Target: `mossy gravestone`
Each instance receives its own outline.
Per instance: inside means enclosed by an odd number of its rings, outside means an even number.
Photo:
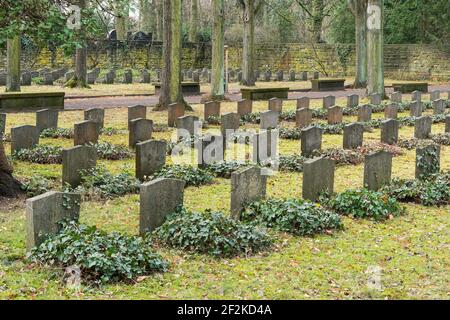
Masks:
[[[36,112],[36,126],[40,134],[43,130],[47,129],[51,129],[49,128],[56,129],[58,126],[58,111],[54,110],[44,109],[45,110],[40,110]]]
[[[402,103],[402,93],[400,92],[396,92],[392,93],[391,97],[391,101],[394,103]]]
[[[385,108],[385,118],[388,119],[397,119],[399,106],[395,103],[394,103],[387,105]]]
[[[39,144],[39,134],[38,130],[35,126],[27,125],[15,127],[11,129],[11,154],[17,151],[24,149],[30,149],[34,147]]]
[[[416,158],[415,175],[416,179],[422,179],[432,174],[439,173],[440,169],[440,153],[441,147],[438,145],[428,145],[428,146],[416,149]]]
[[[343,108],[342,108],[338,106],[334,106],[327,109],[327,120],[328,124],[332,125],[334,124],[338,124],[342,123],[343,119]]]
[[[431,133],[432,124],[432,120],[431,117],[427,116],[423,116],[416,119],[415,122],[414,137],[418,139],[428,139]]]
[[[334,179],[335,165],[334,160],[322,157],[318,158],[309,160],[304,163],[303,172],[302,195],[303,199],[312,201],[316,201],[319,197],[321,193],[325,192],[329,193],[333,193],[334,187]]]
[[[26,247],[28,252],[35,247],[40,245],[45,240],[48,235],[52,235],[58,233],[61,227],[60,222],[64,220],[73,220],[78,221],[79,217],[81,199],[81,195],[73,193],[52,192],[48,192],[39,196],[26,200]]]
[[[224,138],[225,138],[236,132],[238,129],[239,131],[240,123],[240,118],[238,114],[239,113],[227,113],[221,116],[221,133]]]
[[[370,104],[375,105],[380,105],[382,101],[382,96],[379,94],[374,93],[376,94],[371,94],[369,98],[370,102]]]
[[[379,152],[370,154],[365,156],[364,169],[364,180],[363,185],[370,190],[378,190],[383,186],[390,183],[391,179],[392,169],[392,154],[384,151]]]
[[[143,181],[145,177],[149,177],[162,168],[166,164],[167,142],[165,141],[150,140],[142,142],[136,144],[136,178]]]
[[[96,166],[97,156],[96,150],[92,147],[86,146],[75,146],[75,147],[63,150],[62,155],[62,186],[70,185],[73,189],[80,185],[81,181],[81,170],[90,170]]]
[[[395,144],[399,141],[398,140],[399,122],[397,120],[393,119],[388,119],[390,120],[386,120],[382,121],[381,126],[381,142],[384,143],[391,145]]]
[[[277,130],[271,129],[273,130],[264,130],[252,136],[253,152],[253,162],[262,164],[266,164],[277,158],[278,154],[278,138],[279,134]]]
[[[275,128],[278,126],[279,114],[278,112],[268,110],[270,111],[261,112],[260,115],[260,129],[262,130],[266,130],[270,129]]]

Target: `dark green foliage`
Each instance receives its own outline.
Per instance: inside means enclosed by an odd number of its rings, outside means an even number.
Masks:
[[[348,215],[357,218],[368,218],[380,221],[388,219],[395,216],[398,216],[404,213],[404,209],[399,204],[396,199],[385,194],[385,193],[373,191],[365,189],[360,189],[356,190],[348,190],[328,199],[322,197],[321,202],[326,206],[342,215]]]
[[[167,270],[169,264],[160,255],[154,252],[150,239],[123,235],[116,233],[107,233],[92,226],[80,225],[72,221],[63,223],[61,232],[49,238],[31,252],[29,258],[33,263],[39,263],[63,269],[67,267],[76,266],[80,268],[83,281],[90,283],[101,284],[119,281],[131,281],[139,276],[148,275],[155,272],[163,272]]]
[[[259,124],[260,122],[260,113],[258,112],[256,113],[249,113],[241,116],[241,123],[248,123]]]
[[[133,154],[126,146],[122,145],[115,145],[108,142],[99,142],[96,144],[89,144],[96,149],[98,158],[100,159],[111,160],[121,160],[134,157],[133,156]]]
[[[299,140],[301,137],[301,128],[295,127],[294,128],[278,127],[279,133],[279,137],[282,139],[295,140]]]
[[[74,134],[73,129],[65,128],[49,128],[43,130],[40,135],[41,138],[63,138],[72,139]]]
[[[33,163],[44,164],[62,164],[62,148],[58,146],[48,145],[37,145],[31,149],[22,149],[13,153],[12,158],[15,160],[24,161]]]
[[[105,127],[100,130],[100,134],[107,136],[119,135],[120,134],[126,133],[126,131],[111,127]]]
[[[183,180],[186,182],[186,187],[191,186],[199,186],[211,183],[214,177],[207,171],[202,169],[196,168],[186,165],[173,165],[171,166],[165,166],[151,177],[151,180],[158,178],[173,178]]]
[[[312,236],[316,234],[324,233],[336,229],[338,230],[344,228],[339,215],[326,210],[318,204],[296,199],[269,199],[255,202],[247,206],[241,216],[243,221],[252,221],[277,230],[291,233],[300,236]]]
[[[26,179],[24,180],[21,186],[22,190],[26,192],[28,198],[29,197],[34,197],[45,193],[55,188],[56,181],[39,175],[36,175]]]
[[[221,162],[215,163],[208,166],[206,170],[216,177],[225,178],[229,179],[234,171],[236,171],[246,165],[245,163],[240,163],[236,161],[223,161]]]
[[[162,226],[155,230],[154,234],[159,241],[168,246],[199,253],[203,253],[217,257],[231,257],[251,254],[268,249],[272,244],[272,240],[263,229],[253,225],[245,224],[231,218],[220,212],[212,212],[208,211],[204,213],[190,212],[185,209],[181,209],[170,215]]]
[[[221,117],[219,116],[209,116],[207,120],[206,119],[207,124],[214,125],[220,125],[221,123]]]
[[[293,154],[295,155],[287,155],[285,156],[281,155],[278,160],[279,160],[279,169],[282,171],[298,172],[302,172],[303,168],[304,162],[308,160],[308,159],[298,154]]]

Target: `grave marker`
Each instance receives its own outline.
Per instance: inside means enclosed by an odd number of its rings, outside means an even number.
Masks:
[[[316,201],[319,197],[321,193],[325,192],[329,193],[333,193],[334,187],[334,180],[335,164],[333,160],[326,158],[322,157],[320,158],[310,159],[304,163],[303,172],[302,195],[303,199],[312,201]]]
[[[314,126],[309,127],[301,130],[301,155],[305,157],[310,157],[312,154],[314,150],[320,150],[322,145],[322,129],[319,128]]]
[[[242,99],[237,102],[237,111],[240,116],[242,116],[246,114],[252,113],[252,100],[248,99]]]
[[[439,115],[444,114],[446,105],[445,101],[442,99],[437,99],[439,100],[435,100],[432,102],[433,106],[433,114],[435,115]]]
[[[358,95],[352,94],[354,95],[349,95],[347,98],[347,107],[355,107],[359,105],[359,95]]]
[[[170,127],[174,127],[176,120],[177,119],[185,115],[185,108],[183,104],[179,103],[173,103],[168,106],[168,126]]]
[[[335,96],[327,96],[323,98],[323,108],[327,109],[335,105],[336,100]]]
[[[269,109],[270,111],[274,111],[280,113],[282,112],[283,102],[284,101],[278,98],[272,98],[270,99],[269,100]]]
[[[142,105],[134,105],[136,106],[132,106],[128,107],[128,130],[130,127],[130,122],[135,119],[146,119],[147,109],[147,107]]]
[[[204,117],[205,121],[207,121],[209,117],[220,117],[220,113],[221,103],[217,101],[211,101],[204,104]]]
[[[380,105],[382,101],[382,96],[380,94],[374,93],[376,94],[372,94],[369,96],[370,102],[370,104],[375,105]]]
[[[36,126],[38,130],[39,133],[46,129],[51,129],[49,128],[56,129],[58,126],[58,112],[59,111],[55,110],[43,109],[45,110],[40,110],[36,112]]]
[[[409,104],[410,112],[410,116],[415,117],[420,117],[422,114],[422,105],[420,101],[413,101]]]
[[[17,151],[24,149],[30,149],[34,147],[39,144],[39,132],[37,127],[29,125],[25,125],[23,126],[19,126],[11,128],[11,154]]]
[[[390,183],[392,171],[392,154],[385,151],[380,151],[365,156],[364,171],[364,186],[370,190],[379,190],[383,186]]]
[[[135,119],[130,122],[129,137],[129,145],[130,149],[135,147],[137,143],[149,140],[151,139],[153,130],[153,121],[148,119]]]
[[[418,139],[427,139],[429,138],[431,133],[432,121],[431,117],[427,116],[423,116],[416,119],[415,122],[414,137]]]
[[[395,144],[399,141],[398,140],[399,122],[397,120],[393,119],[388,119],[390,120],[386,120],[382,121],[381,126],[381,142],[384,143],[391,145]]]
[[[367,122],[371,120],[372,112],[372,106],[370,105],[363,105],[358,108],[358,116],[357,121],[360,122]]]
[[[397,104],[395,103],[393,103],[386,106],[385,107],[385,118],[388,119],[397,119],[398,113],[398,108],[399,108]]]
[[[198,117],[189,115],[190,116],[185,116],[181,117],[176,120],[177,136],[178,139],[182,138],[187,138],[192,137],[197,134],[199,133],[199,128],[200,130],[202,126],[200,122]],[[190,135],[186,136],[186,134],[187,133]]]
[[[231,129],[234,132],[238,130],[239,130],[240,124],[240,118],[238,113],[227,113],[221,116],[221,132],[222,136],[227,137],[227,134],[229,134]]]
[[[91,143],[95,144],[98,142],[99,134],[99,129],[98,124],[90,120],[86,121],[85,121],[78,123],[77,122],[74,126],[74,144],[75,146],[79,145],[83,145]]]
[[[392,93],[391,97],[391,101],[394,103],[402,103],[402,93],[400,92],[396,92]]]
[[[213,135],[207,134],[207,135],[197,140],[195,146],[197,150],[197,164],[199,168],[206,168],[208,165],[220,162],[224,160],[224,137],[220,135]]]
[[[105,110],[100,108],[90,108],[92,109],[85,110],[84,113],[84,120],[89,120],[95,122],[100,130],[104,128],[104,122]]]
[[[309,108],[310,106],[310,99],[307,97],[302,97],[298,99],[297,100],[297,109],[305,108]]]
[[[88,146],[77,146],[70,148],[62,150],[62,185],[64,186],[68,185],[74,188],[78,187],[81,182],[81,175],[80,171],[85,170],[90,170],[96,166],[97,156],[96,150],[92,147]]]
[[[360,123],[352,123],[350,124],[349,124],[344,127],[343,142],[343,148],[346,149],[355,149],[363,145],[363,138],[364,126]]]
[[[334,106],[327,109],[327,120],[330,125],[342,123],[343,119],[343,110],[341,107],[337,106]]]
[[[440,145],[436,145],[432,144],[434,145],[429,145],[424,147],[420,147],[416,149],[416,155],[415,178],[417,179],[422,179],[430,175],[440,172],[440,152],[441,148]]]
[[[311,109],[307,108],[296,109],[296,126],[300,128],[306,127],[310,125],[312,122],[312,117],[313,113]]]
[[[265,130],[275,128],[278,126],[279,113],[275,111],[272,111],[268,110],[270,111],[261,112],[260,115],[260,129]]]
[[[165,165],[166,161],[167,146],[167,142],[163,140],[162,141],[154,140],[150,140],[142,142],[136,144],[136,160],[135,164],[136,174],[136,178],[143,181],[145,177],[149,177],[159,170]]]

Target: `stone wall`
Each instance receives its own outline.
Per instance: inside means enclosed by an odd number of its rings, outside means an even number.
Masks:
[[[355,54],[354,45],[300,44],[287,44],[282,46],[266,45],[256,45],[256,66],[261,70],[269,68],[273,71],[280,69],[287,71],[291,69],[298,71],[320,71],[323,75],[334,76],[353,75],[355,70],[354,64]],[[414,44],[415,45],[385,45],[385,71],[387,77],[412,80],[431,79],[448,80],[450,76],[450,45],[438,46]],[[106,41],[90,42],[88,60],[89,68],[99,67],[107,69],[112,67],[140,69],[145,68],[152,69],[161,67],[162,47],[161,43],[154,43],[149,46],[129,45],[112,47],[111,43]],[[47,49],[24,50],[22,57],[25,68],[39,69],[45,67],[51,67],[55,68],[63,66],[72,67],[74,58],[64,56],[60,49],[52,52]],[[210,67],[211,59],[211,45],[207,44],[185,44],[183,50],[183,69]],[[242,48],[238,45],[231,45],[229,50],[230,66],[234,69],[240,68],[242,57]],[[5,53],[3,49],[0,53],[0,69],[5,68]]]

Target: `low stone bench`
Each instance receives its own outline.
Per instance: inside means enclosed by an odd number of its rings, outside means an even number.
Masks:
[[[285,99],[289,98],[288,97],[289,88],[285,87],[280,87],[276,88],[245,88],[241,89],[242,99],[249,100],[268,100],[274,98]]]
[[[43,109],[60,110],[64,110],[64,102],[65,92],[48,92],[32,93],[13,92],[9,93],[0,93],[0,111],[12,112],[37,111]]]
[[[182,86],[181,84],[182,90],[182,94],[193,95],[200,95],[200,83],[198,82],[182,82]],[[155,94],[159,94],[161,87],[161,83],[153,83],[153,84],[155,87]]]
[[[345,79],[313,79],[311,80],[312,86],[312,91],[328,91],[345,90]]]
[[[404,93],[411,93],[414,91],[419,91],[423,93],[427,93],[428,91],[428,83],[426,82],[402,82],[400,83],[393,83],[393,85],[394,91]]]

